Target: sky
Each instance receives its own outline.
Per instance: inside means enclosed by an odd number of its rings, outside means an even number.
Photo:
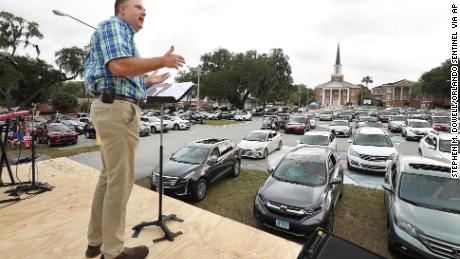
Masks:
[[[417,81],[423,73],[441,64],[450,55],[450,10],[452,1],[419,0],[326,0],[319,1],[299,0],[275,1],[271,0],[143,0],[147,15],[142,30],[136,34],[135,40],[142,57],[162,56],[173,44],[177,53],[185,57],[187,66],[198,66],[201,55],[212,52],[219,48],[225,48],[232,52],[243,52],[254,49],[259,53],[267,53],[274,48],[282,48],[289,59],[295,84],[305,84],[311,88],[330,80],[336,55],[337,45],[340,40],[342,71],[346,81],[357,84],[368,74],[374,81],[369,87],[406,79]],[[41,50],[40,58],[54,64],[54,53],[64,47],[83,47],[89,43],[93,30],[67,17],[53,15],[51,10],[59,10],[94,26],[113,15],[114,0],[82,0],[74,1],[52,0],[0,0],[0,9],[30,21],[36,21],[45,37],[37,42]],[[159,72],[170,72],[173,76],[166,82],[173,82],[176,71],[165,69]],[[18,52],[36,56],[32,48]]]

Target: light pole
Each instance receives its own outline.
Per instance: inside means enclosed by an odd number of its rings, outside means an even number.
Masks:
[[[199,100],[200,92],[200,75],[201,71],[199,66],[197,67],[198,77],[197,92],[197,102],[196,106],[197,108],[197,112],[199,111],[200,107],[200,98]]]
[[[58,16],[66,16],[85,25],[94,29],[96,29],[96,28],[76,18],[68,14],[62,12],[58,10],[52,10],[53,13]]]

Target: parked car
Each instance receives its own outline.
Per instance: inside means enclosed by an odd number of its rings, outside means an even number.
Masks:
[[[248,111],[243,111],[245,112],[237,112],[234,117],[233,119],[239,121],[251,121],[252,119],[252,113]]]
[[[337,115],[340,116],[343,118],[346,118],[350,123],[353,119],[353,112],[351,111],[349,111],[345,110],[347,111],[342,111]]]
[[[421,156],[426,157],[436,158],[445,160],[450,163],[452,159],[451,147],[452,137],[457,136],[457,139],[460,139],[458,135],[449,133],[441,133],[433,132],[430,133],[420,141],[418,151]]]
[[[311,129],[310,122],[310,121],[306,116],[302,115],[292,115],[294,116],[290,116],[288,123],[287,122],[284,128],[284,132],[287,134],[292,133],[300,134],[303,134]]]
[[[178,116],[164,116],[164,118],[172,122],[172,128],[175,130],[185,130],[190,128],[191,126],[191,122],[187,120],[185,120]]]
[[[314,114],[312,113],[308,113],[304,115],[309,119],[311,128],[314,129],[316,128],[316,118]]]
[[[451,121],[449,116],[433,116],[431,117],[432,121],[432,128],[438,131],[447,131],[448,127],[449,126]]]
[[[140,119],[141,122],[144,122],[149,124],[150,126],[150,131],[151,133],[155,133],[160,132],[161,128],[161,123],[160,118],[156,117],[153,117],[141,116]],[[163,125],[163,132],[168,132],[168,124],[164,122]]]
[[[343,170],[339,162],[339,158],[336,152],[326,147],[299,147],[287,154],[274,169],[269,169],[270,175],[263,185],[257,192],[255,196],[253,210],[256,221],[259,226],[302,237],[308,237],[317,227],[321,227],[328,231],[333,232],[334,220],[334,208],[342,194],[343,184]]]
[[[241,156],[244,157],[261,158],[265,158],[272,152],[276,150],[280,150],[282,146],[282,141],[281,134],[275,131],[271,130],[254,130],[244,137],[242,141],[238,145],[241,151]]]
[[[77,121],[71,120],[62,120],[61,123],[69,127],[74,129],[79,135],[82,134],[83,134],[83,126],[79,123]]]
[[[264,115],[263,117],[261,129],[274,129],[272,124],[273,124],[272,122],[276,116],[277,115]]]
[[[284,129],[284,128],[286,124],[289,120],[290,115],[288,114],[290,113],[279,113],[277,114],[279,126],[280,129]]]
[[[199,201],[204,199],[208,191],[209,185],[218,181],[227,176],[237,177],[240,173],[241,158],[239,148],[232,141],[225,139],[203,139],[188,144],[176,151],[163,166],[163,187],[166,194],[181,196],[190,196],[195,201]],[[150,181],[152,190],[157,190],[159,185],[159,169],[158,167],[153,170]]]
[[[253,111],[253,116],[263,116],[264,114],[264,109],[260,107],[259,108],[255,108],[254,113]]]
[[[38,143],[46,143],[50,147],[60,144],[77,144],[78,140],[78,133],[71,128],[61,123],[51,123],[47,124],[45,123],[40,125],[37,129],[37,137]]]
[[[139,135],[140,137],[149,136],[150,134],[150,127],[148,123],[141,122],[139,125]]]
[[[350,124],[347,120],[335,120],[331,122],[329,126],[329,131],[336,136],[342,135],[340,136],[347,136],[347,137],[351,136],[352,132],[352,128]]]
[[[408,119],[403,127],[402,131],[402,135],[406,140],[413,139],[420,139],[428,134],[429,132],[433,131],[433,130],[429,122],[424,120],[412,119]]]
[[[425,119],[425,115],[424,115],[423,111],[419,110],[410,110],[406,112],[406,116],[407,115],[409,119],[416,119],[423,120]]]
[[[377,117],[379,121],[383,123],[387,123],[393,114],[391,111],[384,110],[386,111],[382,111],[378,112],[378,113]]]
[[[188,110],[189,111],[184,112],[181,116],[182,119],[188,120],[193,123],[198,123],[203,124],[204,120],[204,117],[200,114],[196,112]]]
[[[77,120],[77,121],[84,124],[83,125],[83,126],[90,121],[92,120],[88,117],[82,117]]]
[[[356,125],[357,128],[362,127],[363,127],[366,122],[376,122],[378,121],[376,117],[368,116],[360,115],[362,116],[359,116],[357,120]]]
[[[337,151],[337,145],[336,138],[331,132],[323,131],[311,131],[304,133],[304,134],[298,142],[298,146],[303,145],[325,146],[331,148],[332,150]]]
[[[92,121],[88,121],[88,122],[83,128],[83,133],[86,139],[96,138],[96,130],[94,126]]]
[[[383,129],[375,128],[363,128],[358,129],[352,141],[348,141],[353,144],[349,148],[347,154],[347,165],[350,170],[364,170],[372,172],[386,172],[386,171],[399,154],[393,144],[390,137]]]
[[[331,121],[333,120],[333,113],[330,111],[324,111],[320,112],[319,116],[319,120],[322,121],[324,120]]]
[[[401,132],[403,127],[405,124],[408,117],[404,115],[392,115],[388,122],[388,129],[392,132]]]
[[[388,248],[391,252],[403,255],[404,257],[431,258],[458,258],[458,250],[460,246],[460,224],[456,224],[460,219],[460,181],[450,177],[451,164],[433,159],[414,156],[402,156],[386,174],[383,186],[385,192],[384,199],[387,208]]]

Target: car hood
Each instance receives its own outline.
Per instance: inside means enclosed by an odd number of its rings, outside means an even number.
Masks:
[[[393,147],[385,147],[365,146],[357,145],[353,145],[349,148],[357,152],[357,153],[362,154],[376,156],[388,156],[396,152],[396,149]]]
[[[332,130],[338,130],[343,131],[341,130],[345,131],[350,129],[349,128],[348,126],[329,126],[329,129]]]
[[[421,132],[429,132],[433,130],[432,128],[410,128],[411,130]]]
[[[296,207],[306,208],[313,205],[317,204],[323,201],[324,186],[316,186],[316,187],[301,185],[279,181],[273,178],[274,177],[269,177],[262,188],[260,190],[266,200],[271,201],[285,205]]]
[[[395,204],[395,212],[400,216],[407,220],[411,224],[423,231],[427,235],[457,244],[460,244],[460,224],[451,224],[454,222],[460,222],[460,215],[458,214],[431,209],[418,206],[408,203],[400,199],[399,202]]]
[[[266,146],[266,142],[252,141],[242,140],[239,144],[238,142],[238,147],[242,149],[251,149],[264,148]]]
[[[184,176],[190,172],[201,167],[203,165],[201,164],[190,164],[177,162],[170,160],[168,161],[167,161],[163,167],[163,175],[168,176],[178,177],[180,178]],[[154,170],[158,172],[158,167]]]

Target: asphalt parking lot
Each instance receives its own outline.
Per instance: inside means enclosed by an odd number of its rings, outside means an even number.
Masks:
[[[254,117],[252,121],[244,122],[238,124],[221,126],[212,126],[196,124],[191,129],[180,131],[171,130],[164,134],[164,158],[167,159],[177,150],[182,146],[188,143],[199,139],[208,138],[227,138],[237,143],[249,132],[260,128],[262,121],[262,117]],[[140,138],[140,142],[136,157],[136,179],[149,175],[153,168],[157,166],[159,162],[159,146],[160,134],[153,134],[149,136]],[[270,154],[266,159],[243,159],[242,164],[242,168],[254,169],[266,171],[268,167],[275,164],[291,149],[296,146],[300,135],[286,134],[282,131],[283,148]],[[383,174],[361,172],[357,172],[346,169],[345,175],[346,175],[345,183],[356,184],[363,186],[374,188],[381,188],[383,181]],[[418,141],[407,141],[398,133],[390,133],[398,151],[403,155],[417,155]],[[71,159],[100,170],[101,166],[99,152],[92,152],[73,156]],[[349,147],[348,138],[339,137],[337,140],[337,148],[341,158],[342,165],[346,168],[346,153]],[[326,130],[330,122],[326,121],[317,121],[317,127],[313,131],[322,131]],[[80,136],[77,146],[90,145],[94,144],[96,140],[86,140],[84,136]]]

